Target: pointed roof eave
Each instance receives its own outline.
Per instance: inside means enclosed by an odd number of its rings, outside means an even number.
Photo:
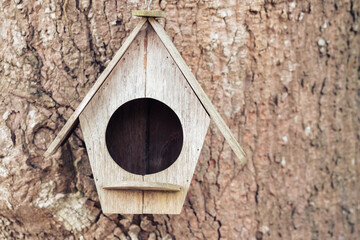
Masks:
[[[219,129],[237,157],[240,161],[240,165],[242,166],[246,164],[245,153],[240,145],[236,139],[231,132],[229,128],[208,97],[200,85],[182,57],[169,37],[162,26],[153,18],[148,18],[150,23],[172,57],[185,77],[189,84],[201,103],[208,113],[210,117],[215,123]]]
[[[77,122],[80,115],[109,75],[117,64],[139,32],[144,24],[148,20],[145,18],[141,18],[141,19],[134,29],[130,34],[108,65],[96,81],[96,82],[70,117],[64,126],[50,145],[44,155],[46,157],[54,153],[67,137],[74,128]]]
[[[212,120],[213,120],[239,160],[242,167],[246,163],[245,154],[242,148],[219,113],[217,111],[191,71],[163,28],[154,18],[147,18],[143,17],[118,51],[85,97],[60,131],[45,153],[44,156],[46,157],[54,153],[67,137],[73,129],[76,124],[79,117],[82,112],[104,82],[135,38],[146,21],[148,20],[179,68],[187,81]]]

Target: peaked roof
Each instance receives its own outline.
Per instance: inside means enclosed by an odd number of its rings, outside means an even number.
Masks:
[[[212,120],[213,120],[240,161],[240,165],[244,165],[246,163],[245,154],[243,150],[220,115],[217,111],[204,91],[172,42],[162,26],[153,18],[147,18],[143,17],[131,33],[105,69],[87,94],[68,120],[49,147],[45,153],[45,158],[55,152],[58,148],[66,139],[76,125],[80,115],[107,78],[122,57],[147,20],[149,22],[159,37],[181,71],[194,92]]]

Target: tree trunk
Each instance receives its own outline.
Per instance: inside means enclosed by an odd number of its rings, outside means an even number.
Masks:
[[[106,216],[102,214],[80,127],[76,129],[64,146],[52,157],[44,158],[43,153],[124,41],[139,19],[131,16],[131,10],[144,8],[143,1],[87,0],[76,1],[38,0],[1,0],[0,5],[0,193],[0,239],[258,239],[360,239],[359,176],[360,101],[359,76],[360,66],[359,1],[353,0],[255,1],[251,0],[241,1],[154,1],[152,8],[165,10],[167,16],[163,23],[167,32],[209,96],[245,149],[248,163],[242,170],[233,153],[214,124],[209,129],[184,207],[180,215],[114,215]]]

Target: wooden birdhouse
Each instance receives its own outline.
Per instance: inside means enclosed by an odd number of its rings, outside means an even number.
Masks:
[[[64,141],[70,133],[79,119],[103,213],[142,214],[179,214],[181,210],[194,172],[209,124],[210,118],[214,120],[239,159],[244,163],[244,154],[240,146],[202,89],[161,25],[152,17],[143,17],[111,61],[47,150],[46,155],[53,153]]]

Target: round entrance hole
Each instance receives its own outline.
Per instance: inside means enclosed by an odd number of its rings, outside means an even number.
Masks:
[[[178,157],[182,149],[183,141],[183,133],[181,123],[175,112],[165,104],[157,100],[149,98],[135,99],[125,103],[116,110],[111,117],[107,126],[106,133],[106,145],[110,155],[117,164],[126,171],[136,174],[143,175],[156,173],[166,169],[174,163]]]

